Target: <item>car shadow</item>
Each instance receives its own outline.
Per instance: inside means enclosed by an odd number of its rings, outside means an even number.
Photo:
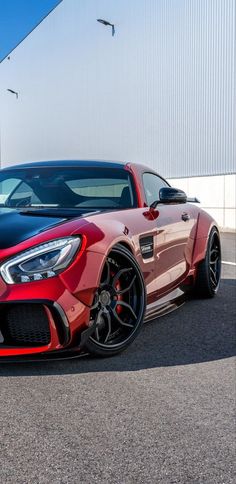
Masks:
[[[212,361],[231,357],[236,354],[236,299],[235,295],[236,281],[232,279],[222,280],[220,291],[216,298],[203,300],[192,299],[176,311],[157,320],[145,325],[137,340],[122,354],[111,358],[101,359],[85,356],[81,358],[52,361],[40,361],[25,363],[17,363],[1,362],[0,369],[0,377],[63,375],[96,372],[122,372],[135,371],[160,367],[167,367],[179,365],[187,365]]]

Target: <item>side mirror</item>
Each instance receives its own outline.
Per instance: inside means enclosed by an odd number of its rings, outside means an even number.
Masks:
[[[160,189],[159,194],[159,203],[169,204],[174,203],[172,204],[182,203],[186,203],[187,201],[187,196],[185,192],[179,189],[174,188],[170,187],[164,187]]]

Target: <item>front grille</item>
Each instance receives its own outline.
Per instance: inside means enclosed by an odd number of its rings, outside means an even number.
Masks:
[[[1,313],[0,323],[1,339],[1,344],[5,346],[42,346],[50,343],[50,328],[46,312],[43,306],[38,304],[14,304],[12,305],[6,305]]]

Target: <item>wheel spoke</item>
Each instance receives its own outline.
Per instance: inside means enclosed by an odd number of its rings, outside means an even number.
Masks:
[[[211,251],[210,257],[210,261],[214,262],[215,261],[218,259],[219,259],[219,252],[217,251],[213,251],[212,253]]]
[[[111,325],[111,317],[109,312],[108,311],[105,315],[107,320],[108,328],[108,332],[104,342],[106,343],[107,342],[109,337],[111,333],[112,326]]]
[[[122,275],[127,272],[128,272],[132,270],[131,266],[130,268],[128,268],[120,269],[116,275],[114,277],[112,281],[112,283],[113,289],[115,286],[115,285],[118,281],[121,276]]]
[[[127,303],[123,301],[117,301],[117,302],[116,306],[117,305],[127,308],[131,313],[135,319],[136,321],[137,317],[133,309],[130,304]]]
[[[99,329],[100,328],[96,327],[95,333],[97,341],[100,341],[99,330]]]
[[[219,257],[217,257],[214,261],[210,261],[210,265],[214,265],[214,266],[218,263],[219,259]]]
[[[129,323],[127,323],[121,320],[121,319],[118,315],[116,311],[113,308],[112,313],[114,317],[119,323],[120,325],[132,328],[134,328],[134,325],[133,325]]]
[[[214,285],[217,285],[217,280],[216,275],[213,269],[210,267],[210,276],[211,280]]]
[[[94,322],[95,328],[95,332],[97,340],[100,341],[99,330],[100,319],[103,312],[102,309],[100,309],[97,314]]]
[[[135,275],[129,285],[129,286],[122,290],[118,290],[118,292],[116,289],[116,294],[118,295],[122,295],[128,292],[132,287],[136,279],[136,275]]]
[[[110,265],[107,259],[105,262],[106,268],[107,266],[107,271],[106,280],[100,284],[101,287],[109,285],[110,280],[111,278],[111,274]]]

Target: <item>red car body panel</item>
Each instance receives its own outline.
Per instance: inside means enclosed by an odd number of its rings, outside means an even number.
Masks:
[[[0,250],[0,264],[14,255],[45,242],[70,235],[82,234],[83,238],[82,246],[72,264],[62,273],[51,279],[11,285],[6,284],[0,275],[0,306],[13,303],[41,302],[47,315],[50,326],[51,340],[48,345],[33,347],[5,347],[0,345],[0,356],[30,355],[64,349],[78,347],[82,331],[89,327],[90,310],[101,276],[106,257],[117,243],[121,243],[132,251],[143,273],[147,292],[147,308],[152,305],[171,294],[180,286],[194,281],[197,265],[205,256],[208,238],[211,228],[216,225],[215,221],[207,214],[194,204],[158,205],[156,209],[147,206],[142,177],[144,172],[156,173],[146,167],[134,164],[126,164],[125,169],[129,171],[133,177],[138,203],[138,208],[101,213],[81,218],[66,221],[26,240],[13,247]],[[60,340],[54,312],[51,306],[55,303],[65,317],[64,323],[68,330],[68,337],[66,342]],[[140,245],[140,236],[152,236],[154,241],[154,248],[153,257],[145,260],[142,256]],[[187,210],[190,215],[190,220],[186,222],[182,220],[182,214]]]

